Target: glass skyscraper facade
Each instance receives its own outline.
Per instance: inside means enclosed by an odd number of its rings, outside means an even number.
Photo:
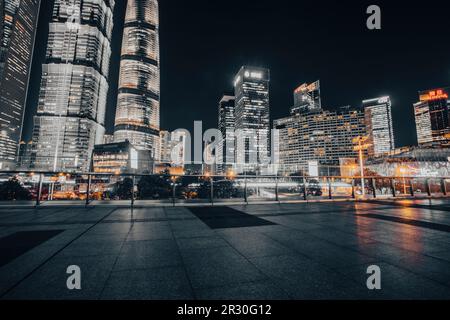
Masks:
[[[63,170],[70,171],[89,170],[94,145],[102,143],[104,132],[104,124],[105,118],[109,68],[111,53],[111,40],[113,25],[114,0],[55,0],[52,19],[49,26],[49,32],[45,63],[42,68],[42,75],[37,114],[34,119],[33,142],[32,155],[35,169],[59,171]]]
[[[30,73],[40,5],[40,0],[2,0],[0,3],[0,170],[14,169],[18,154],[18,149],[21,137],[23,121]]]
[[[235,97],[231,95],[224,95],[219,103],[218,122],[218,128],[221,133],[221,139],[217,148],[216,161],[218,164],[218,169],[225,173],[227,165],[230,166],[235,163]]]
[[[368,142],[369,146],[368,153],[370,157],[379,156],[395,149],[392,114],[392,105],[390,97],[386,96],[368,100],[364,100],[362,104],[365,112],[365,120],[368,137]]]
[[[159,16],[157,0],[128,0],[124,27],[120,69],[119,90],[115,123],[114,140],[118,142],[129,140],[137,149],[151,151],[153,157],[159,161],[160,157],[160,77],[159,54]]]
[[[450,146],[450,114],[449,110],[450,102],[449,96],[450,88],[441,88],[421,92],[419,93],[420,97],[420,101],[414,104],[415,117],[417,132],[418,145],[435,144],[442,146]]]
[[[239,171],[252,171],[257,168],[259,164],[263,164],[268,162],[270,147],[270,100],[269,95],[270,73],[268,69],[243,66],[236,76],[234,85],[235,89],[235,116],[236,138],[236,161]]]

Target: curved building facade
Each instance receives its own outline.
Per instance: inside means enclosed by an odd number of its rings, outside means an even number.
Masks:
[[[121,58],[120,74],[114,137],[115,142],[130,141],[137,149],[150,151],[155,159],[159,159],[160,105],[160,75],[159,52],[159,17],[157,0],[128,0],[124,28]]]
[[[113,25],[114,0],[89,0],[79,1],[55,0],[52,20],[49,26],[49,34],[45,62],[43,66],[38,108],[34,123],[32,150],[32,162],[37,169],[58,171],[63,170],[70,171],[89,170],[94,145],[101,143],[105,130],[104,126],[107,100],[109,66],[111,54],[111,40]]]

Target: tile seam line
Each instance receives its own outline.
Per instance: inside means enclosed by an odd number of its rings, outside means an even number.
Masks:
[[[264,272],[256,265],[249,259],[245,256],[239,251],[224,237],[220,234],[214,230],[213,231],[219,235],[219,237],[223,239],[232,249],[236,253],[249,263],[257,270],[263,274],[267,279],[271,280],[275,279]],[[274,284],[276,288],[280,289],[283,292],[289,297],[292,299],[293,299],[292,295],[287,291],[284,288],[280,287],[276,284]],[[277,242],[278,241],[274,241],[276,242],[279,244],[281,244]],[[285,247],[284,244],[283,247]]]
[[[124,238],[120,247],[120,249],[108,274],[108,276],[105,281],[100,292],[97,297],[97,300],[101,300],[107,285],[107,284],[111,277],[117,264],[117,263],[122,252],[126,242],[130,234],[133,229],[135,223],[135,219],[133,217],[134,212],[134,208],[132,206],[130,212],[131,216],[129,222],[131,222],[131,226],[128,231],[126,236]]]
[[[185,260],[180,248],[176,237],[174,231],[172,227],[169,222],[169,225],[170,231],[172,235],[172,239],[174,240],[177,250],[182,262],[182,267],[189,284],[189,286],[191,290],[193,298],[193,300],[198,300],[197,296],[195,291],[190,277],[186,266]],[[163,208],[164,212],[167,218],[168,218],[168,213],[166,209],[167,208]],[[194,221],[195,220],[199,218],[193,216]],[[190,211],[189,212],[193,215]]]
[[[60,249],[58,250],[49,257],[42,262],[36,267],[28,273],[21,279],[2,293],[0,295],[0,299],[2,299],[8,294],[22,283],[38,270],[55,257],[61,252],[78,239],[89,231],[94,227],[99,224],[107,217],[117,210],[117,208],[116,208],[105,214],[106,215],[84,231],[79,235],[70,241]]]

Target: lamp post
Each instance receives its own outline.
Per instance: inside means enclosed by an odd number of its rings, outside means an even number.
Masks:
[[[401,166],[399,170],[401,175],[403,179],[403,186],[405,196],[407,194],[406,187],[406,180],[405,175],[407,172],[407,167]]]
[[[364,198],[365,194],[365,187],[364,176],[363,151],[368,149],[370,146],[370,144],[364,143],[370,138],[367,136],[359,136],[355,138],[354,137],[353,142],[354,144],[358,144],[354,147],[354,150],[359,152],[359,157],[360,169],[361,179],[362,195]]]

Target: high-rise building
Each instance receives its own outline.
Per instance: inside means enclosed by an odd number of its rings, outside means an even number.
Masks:
[[[108,78],[111,52],[110,42],[112,37],[114,0],[88,0],[71,2],[64,0],[55,0],[52,19],[49,26],[49,32],[46,56],[42,69],[42,77],[37,114],[34,120],[33,143],[35,162],[35,168],[40,169],[58,171],[62,170],[69,171],[89,170],[94,145],[102,143],[105,130],[104,126],[108,84]]]
[[[275,155],[280,173],[291,173],[306,172],[309,162],[314,162],[326,166],[338,166],[341,158],[357,158],[357,154],[354,150],[353,140],[354,138],[365,134],[364,111],[345,107],[337,111],[326,111],[294,114],[288,117],[280,119],[274,121],[274,129],[276,129]]]
[[[160,117],[160,77],[159,54],[159,17],[157,0],[128,0],[124,27],[119,85],[119,90],[115,123],[115,141],[120,142],[128,139],[137,149],[151,151],[155,159],[159,159]]]
[[[227,166],[232,166],[235,161],[235,97],[231,95],[224,95],[219,103],[218,118],[218,128],[221,133],[221,140],[218,145],[217,149],[216,162],[221,172],[226,171]]]
[[[368,137],[368,141],[369,147],[368,151],[369,157],[379,156],[395,149],[392,115],[392,107],[391,100],[389,96],[365,100],[362,102],[365,113],[365,120]]]
[[[22,130],[32,59],[40,5],[40,0],[2,0],[0,3],[0,170],[13,169],[17,159]]]
[[[294,105],[291,109],[291,115],[305,113],[318,112],[322,111],[320,89],[320,82],[319,80],[311,84],[305,83],[298,87],[294,92]]]
[[[160,153],[161,157],[160,163],[166,164],[171,166],[180,167],[184,167],[185,163],[185,154],[187,151],[187,137],[186,132],[182,131],[177,131],[171,132],[162,130],[160,133]]]
[[[108,134],[104,134],[103,139],[103,144],[110,144],[114,143],[114,135]]]
[[[450,101],[449,96],[450,88],[441,88],[421,92],[419,93],[420,97],[420,101],[414,104],[415,117],[417,132],[417,137],[419,145],[431,144],[435,144],[443,146],[450,146],[450,114],[449,110],[450,106]]]
[[[165,163],[167,164],[171,163],[172,140],[171,132],[165,130],[161,130],[160,133],[160,159],[159,159],[161,163]]]
[[[258,168],[259,164],[264,164],[268,162],[270,149],[270,105],[269,94],[270,72],[268,69],[243,66],[238,73],[235,78],[234,86],[235,90],[235,117],[236,139],[236,161],[239,171],[252,171]]]

